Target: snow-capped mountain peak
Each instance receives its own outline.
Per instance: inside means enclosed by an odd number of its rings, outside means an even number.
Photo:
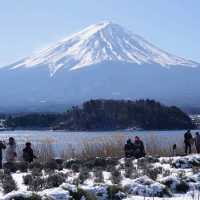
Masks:
[[[62,40],[56,44],[38,52],[33,55],[29,57],[24,59],[16,65],[12,65],[12,69],[14,69],[23,67],[27,68],[38,67],[48,67],[51,75],[54,75],[58,70],[62,68],[66,68],[70,70],[75,70],[91,66],[92,65],[107,61],[133,63],[141,65],[142,64],[158,64],[164,66],[168,68],[172,66],[184,66],[195,67],[200,65],[195,62],[178,57],[168,53],[158,48],[147,41],[138,35],[132,33],[126,30],[119,25],[111,22],[101,22],[94,25],[92,25],[77,33],[73,34],[73,35]]]

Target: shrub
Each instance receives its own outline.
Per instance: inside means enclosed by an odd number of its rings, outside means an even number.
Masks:
[[[29,169],[37,169],[42,170],[43,169],[43,165],[39,162],[37,161],[35,161],[29,164]]]
[[[77,191],[70,191],[70,196],[72,196],[72,199],[75,200],[85,199],[88,200],[97,200],[96,196],[92,193],[88,191],[86,191],[82,189],[78,188]]]
[[[59,169],[57,162],[55,160],[52,160],[45,162],[44,166],[44,170],[47,171],[53,171],[57,169]]]
[[[71,169],[72,167],[72,165],[76,164],[77,166],[81,166],[81,162],[82,163],[80,160],[74,159],[70,159],[72,160],[67,160],[63,162],[63,168]]]
[[[38,168],[33,168],[32,171],[32,176],[34,177],[38,177],[42,176],[42,171]]]
[[[109,200],[119,200],[126,197],[127,196],[123,193],[123,189],[118,186],[114,185],[111,185],[113,186],[109,186],[107,189],[107,193],[108,197]]]
[[[75,163],[71,165],[71,168],[73,172],[79,172],[80,170],[80,165],[79,165]]]
[[[38,195],[34,193],[29,197],[20,196],[12,197],[12,200],[42,200],[41,196]]]
[[[25,185],[30,185],[33,180],[33,176],[30,174],[23,176],[23,181]]]
[[[51,175],[50,175],[46,178],[48,179],[45,179],[46,184],[45,188],[49,188],[58,187],[63,183],[65,182],[64,174],[60,173],[56,173]]]
[[[17,190],[17,186],[11,175],[6,175],[8,174],[4,175],[2,182],[2,187],[5,194],[15,190]]]
[[[17,162],[16,165],[16,170],[19,170],[21,172],[27,172],[28,167],[28,163],[24,162]]]
[[[113,184],[119,184],[122,178],[121,176],[121,172],[115,169],[115,171],[114,169],[111,173],[111,180]]]
[[[17,170],[16,163],[12,162],[6,162],[8,163],[4,163],[3,167],[6,171],[11,172],[16,172]]]
[[[95,178],[94,181],[97,183],[103,183],[104,181],[104,179],[103,174],[101,169],[98,168],[94,170],[94,174]]]
[[[185,181],[181,181],[180,183],[176,185],[176,191],[181,193],[185,193],[189,190],[189,186]]]
[[[44,189],[45,187],[45,182],[44,178],[38,177],[34,177],[32,181],[31,182],[31,183],[28,188],[29,190],[34,191],[40,191]]]
[[[81,168],[78,178],[80,184],[83,184],[85,180],[86,180],[90,177],[89,172],[87,168]]]

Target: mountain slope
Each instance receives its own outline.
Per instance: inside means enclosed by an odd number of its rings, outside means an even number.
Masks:
[[[57,106],[62,109],[67,105],[77,104],[92,98],[136,99],[141,98],[151,98],[170,104],[189,106],[199,105],[200,95],[198,92],[200,68],[198,63],[175,56],[156,47],[139,36],[131,33],[125,30],[120,26],[112,23],[104,22],[89,27],[63,40],[52,46],[18,62],[6,67],[0,68],[0,83],[1,87],[0,98],[0,110],[15,110],[24,111],[28,109],[32,111],[38,111],[41,107],[47,111],[57,111]]]
[[[80,69],[86,67],[106,61],[123,62],[138,64],[140,65],[145,64],[159,64],[166,67],[175,66],[187,66],[194,67],[198,66],[198,63],[175,56],[168,53],[156,47],[139,36],[131,33],[127,31],[120,26],[109,22],[103,22],[90,26],[82,31],[71,36],[48,48],[36,53],[32,56],[28,57],[12,67],[12,69],[24,67],[28,68],[42,66],[46,65],[49,69],[51,76],[58,70],[64,67],[70,70]]]

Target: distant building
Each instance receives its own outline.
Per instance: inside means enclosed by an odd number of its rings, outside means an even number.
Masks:
[[[198,128],[200,128],[200,114],[195,114],[197,115],[190,115],[190,117],[192,121],[193,124]]]

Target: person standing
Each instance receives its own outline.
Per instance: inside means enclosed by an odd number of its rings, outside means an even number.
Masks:
[[[125,156],[126,158],[130,158],[133,157],[134,151],[134,146],[131,140],[132,139],[128,139],[126,143],[124,148],[125,152]]]
[[[200,153],[200,136],[199,132],[196,132],[195,137],[195,145],[197,153]]]
[[[191,154],[191,149],[193,142],[193,138],[191,133],[189,129],[184,135],[184,139],[185,149],[185,154],[189,154],[187,153]]]
[[[0,141],[0,169],[2,169],[2,161],[3,159],[2,152],[5,148],[6,150],[6,146],[4,142],[2,141]]]
[[[133,142],[135,148],[134,153],[134,157],[137,159],[142,157],[146,157],[144,156],[146,155],[143,141],[137,136],[135,136],[135,139],[134,144]]]
[[[16,143],[14,138],[12,137],[10,137],[9,140],[6,150],[6,161],[9,162],[13,162],[15,161],[17,156],[16,149]]]
[[[33,150],[31,146],[31,144],[32,143],[28,142],[27,141],[26,146],[23,150],[23,157],[24,161],[29,163],[33,162],[34,159],[36,158],[38,158],[34,155]]]

